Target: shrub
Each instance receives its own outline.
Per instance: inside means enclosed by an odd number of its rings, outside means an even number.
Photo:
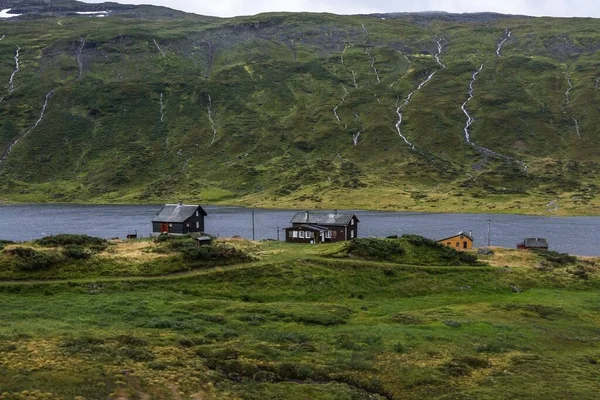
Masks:
[[[146,340],[129,335],[121,335],[116,338],[116,339],[119,343],[123,345],[136,346],[144,346],[148,344]]]
[[[153,361],[155,357],[152,353],[146,350],[135,347],[124,347],[120,349],[122,355],[127,357],[134,361],[142,362],[143,361]]]
[[[575,263],[578,259],[574,256],[570,255],[566,253],[559,253],[555,251],[536,251],[536,253],[542,257],[547,261],[553,266],[556,267],[565,266],[569,264]]]
[[[191,243],[177,247],[186,260],[193,261],[248,261],[252,259],[250,255],[234,246],[228,244],[220,243],[197,247],[192,241]]]
[[[103,339],[87,336],[83,337],[66,339],[60,345],[68,354],[87,353],[97,352],[99,346],[103,345],[105,343]]]
[[[93,237],[87,235],[71,234],[57,234],[59,235],[47,236],[36,240],[35,243],[45,247],[53,247],[73,245],[85,246],[99,250],[104,250],[107,246],[107,240],[101,238]]]
[[[406,350],[405,346],[400,342],[398,342],[393,345],[393,350],[397,353],[404,353]]]
[[[87,259],[91,257],[92,251],[80,245],[66,245],[62,253],[67,257],[73,259]]]
[[[351,241],[348,247],[348,254],[358,255],[359,256],[379,260],[393,260],[396,256],[401,256],[406,252],[398,241],[392,239],[388,240],[367,238],[358,238]]]
[[[16,247],[6,251],[7,254],[14,256],[13,265],[18,269],[25,271],[36,271],[48,269],[62,262],[64,260],[56,254],[38,251],[32,248],[20,247]]]
[[[14,242],[7,240],[0,240],[0,250],[2,250],[6,245],[13,244]]]
[[[436,241],[419,235],[411,234],[404,234],[400,237],[409,243],[418,246],[422,246],[431,248],[436,249],[446,248],[448,247],[441,244]]]
[[[461,327],[462,324],[460,322],[453,320],[446,320],[442,322],[447,326],[451,327],[452,328],[457,328]]]

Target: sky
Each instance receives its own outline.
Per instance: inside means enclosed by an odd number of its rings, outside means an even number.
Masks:
[[[290,11],[329,12],[339,14],[352,14],[398,12],[435,11],[444,11],[456,13],[489,11],[507,14],[519,14],[537,16],[576,17],[600,17],[600,0],[420,0],[416,1],[404,0],[146,0],[142,1],[130,0],[114,0],[120,3],[127,4],[149,4],[160,5],[184,11],[198,14],[223,17],[258,14],[263,12]],[[82,0],[93,3],[99,3],[105,0]]]

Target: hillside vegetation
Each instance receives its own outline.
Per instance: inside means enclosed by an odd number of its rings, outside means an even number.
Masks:
[[[544,398],[596,399],[600,385],[597,378],[600,355],[597,345],[600,277],[597,260],[570,257],[562,255],[498,249],[483,258],[490,266],[424,266],[341,257],[348,244],[303,245],[223,239],[213,247],[231,246],[246,257],[230,258],[222,251],[219,264],[202,264],[186,259],[180,250],[193,240],[185,237],[174,242],[97,242],[89,238],[60,235],[31,243],[5,243],[0,260],[0,384],[2,399],[239,399],[414,399],[531,398],[532,394]],[[19,248],[64,258],[67,246],[81,246],[95,252],[84,260],[50,266],[55,275],[41,275],[13,264]],[[177,264],[180,269],[162,269],[163,276],[156,276],[159,267]],[[411,243],[400,240],[396,242],[409,253]],[[422,261],[431,260],[433,247]],[[56,280],[34,280],[30,278],[63,278]]]
[[[49,11],[34,1],[36,13],[0,22],[0,82],[4,82],[0,106],[0,191],[6,201],[64,201],[147,202],[177,199],[267,206],[346,207],[396,209],[491,211],[579,214],[592,213],[598,206],[600,68],[600,36],[595,19],[530,18],[495,15],[408,14],[356,16],[285,13],[223,19],[189,15],[162,8],[123,6],[102,19],[78,16],[64,10],[82,9],[80,3],[64,1]],[[94,11],[111,6],[93,5]],[[26,1],[18,11],[27,13]],[[465,132],[468,116],[472,123]]]

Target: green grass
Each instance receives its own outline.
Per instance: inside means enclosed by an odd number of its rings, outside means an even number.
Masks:
[[[163,277],[93,277],[53,281],[0,282],[0,384],[5,399],[19,398],[26,390],[32,398],[73,398],[78,395],[90,399],[154,397],[168,399],[192,397],[210,399],[247,398],[314,399],[527,398],[533,393],[555,398],[594,399],[598,390],[597,365],[600,354],[596,346],[600,279],[595,261],[579,259],[549,268],[539,268],[536,263],[548,256],[510,250],[514,257],[532,262],[530,267],[451,266],[420,266],[337,257],[344,244],[310,246],[268,242],[258,245],[242,241],[232,243],[259,258],[256,262],[219,266]],[[587,268],[586,278],[570,272],[575,265]],[[134,251],[129,247],[116,253]],[[514,293],[513,285],[523,292]]]

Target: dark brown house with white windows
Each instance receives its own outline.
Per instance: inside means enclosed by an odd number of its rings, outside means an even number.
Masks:
[[[297,213],[291,221],[292,227],[284,228],[285,234],[286,242],[303,243],[316,243],[333,242],[349,240],[357,237],[359,221],[355,214],[341,213],[335,211],[331,213],[319,213],[306,211]]]
[[[152,222],[152,233],[154,236],[162,234],[169,234],[178,235],[204,232],[204,218],[208,214],[198,205],[186,205],[181,203],[177,204],[166,204],[157,215]]]

